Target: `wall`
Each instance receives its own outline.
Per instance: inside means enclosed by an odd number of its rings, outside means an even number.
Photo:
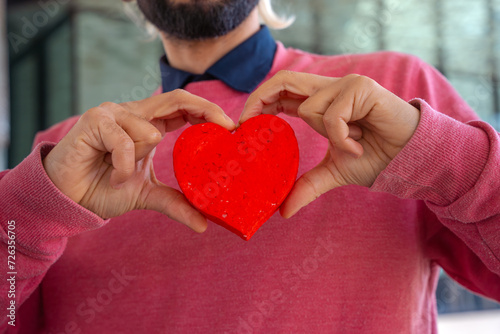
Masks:
[[[482,119],[500,129],[500,87],[499,83],[500,71],[500,0],[354,0],[275,0],[277,10],[281,13],[291,13],[297,16],[296,23],[287,30],[276,32],[275,36],[287,45],[318,53],[329,54],[364,53],[382,50],[391,50],[416,55],[439,69]]]

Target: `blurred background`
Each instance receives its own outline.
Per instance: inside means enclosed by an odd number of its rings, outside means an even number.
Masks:
[[[163,52],[159,40],[153,40],[126,15],[121,0],[11,0],[0,0],[0,170],[13,167],[29,154],[35,133],[71,116],[80,114],[105,101],[121,102],[146,98],[160,85],[158,61]],[[286,0],[274,0],[277,13],[296,15],[296,22],[289,29],[272,33],[286,45],[321,54],[362,53],[380,50],[395,50],[416,55],[433,65],[446,76],[463,97],[476,111],[482,119],[500,130],[500,89],[498,79],[500,72],[500,0]],[[437,293],[438,308],[440,313],[440,329],[442,333],[469,333],[468,326],[478,333],[500,333],[500,306],[495,302],[473,295],[442,274]]]

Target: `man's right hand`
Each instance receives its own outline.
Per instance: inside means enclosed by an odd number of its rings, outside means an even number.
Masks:
[[[159,182],[155,177],[153,166],[153,158],[156,146],[167,132],[177,129],[188,122],[194,124],[206,121],[216,123],[231,131],[236,126],[217,105],[182,90],[176,90],[139,101],[120,104],[105,103],[86,112],[69,132],[52,150],[45,158],[43,162],[46,172],[55,185],[67,196],[77,203],[103,218],[115,217],[135,209],[148,209],[160,212],[188,226],[198,232],[203,232],[207,227],[206,219],[188,203],[182,193]]]

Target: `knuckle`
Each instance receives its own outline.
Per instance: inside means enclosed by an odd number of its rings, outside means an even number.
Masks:
[[[288,70],[280,70],[276,75],[278,82],[281,86],[282,93],[283,92],[287,92],[289,88],[289,83],[293,81],[293,77],[297,74],[295,72]]]
[[[355,78],[353,78],[353,81],[354,85],[359,87],[363,89],[370,89],[370,90],[374,88],[376,84],[376,82],[372,79],[368,77],[359,75]]]
[[[142,101],[126,101],[128,102],[123,102],[119,104],[118,104],[114,107],[110,107],[113,108],[120,108],[124,110],[129,110],[129,112],[134,113],[139,113],[141,103],[140,105],[140,102]]]
[[[313,199],[317,199],[321,194],[317,188],[315,184],[308,174],[304,174],[302,177],[303,182],[311,189],[313,195]]]
[[[170,92],[169,94],[172,98],[177,99],[183,98],[190,94],[189,93],[182,89],[178,88]]]
[[[95,107],[88,110],[88,111],[83,114],[81,118],[85,120],[90,120],[100,118],[106,112],[99,107]]]
[[[104,102],[99,105],[100,108],[112,110],[117,109],[115,108],[119,107],[119,104],[117,104],[112,102],[106,101],[108,102]]]
[[[291,77],[296,73],[290,70],[279,70],[276,75],[278,78],[282,80],[287,79]]]
[[[114,118],[113,113],[116,108],[119,107],[117,104],[110,102],[103,102],[100,106],[91,108],[84,113],[81,118],[85,121],[96,122],[100,124],[104,121],[108,123],[114,123]]]
[[[348,80],[359,79],[357,78],[362,77],[361,75],[353,73],[349,74],[344,77],[344,79]]]
[[[159,143],[161,141],[162,137],[161,133],[155,128],[154,130],[149,133],[146,139],[146,143],[151,145],[155,145]]]
[[[334,115],[331,113],[326,113],[323,117],[323,123],[327,129],[330,128],[334,127],[336,122],[338,118]]]
[[[182,89],[176,89],[172,91],[169,94],[170,99],[172,99],[174,104],[176,105],[176,109],[180,111],[184,110],[185,108],[185,103],[187,99],[191,97],[191,94],[186,91]]]

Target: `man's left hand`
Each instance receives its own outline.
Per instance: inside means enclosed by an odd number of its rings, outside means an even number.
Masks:
[[[310,74],[285,71],[281,71],[258,88],[248,99],[240,119],[240,124],[252,117],[261,114],[277,114],[281,112],[291,116],[300,117],[316,131],[329,140],[329,146],[324,158],[318,165],[301,176],[280,209],[281,215],[288,219],[300,209],[331,189],[345,185],[353,184],[370,187],[379,174],[408,142],[416,129],[420,118],[419,110],[384,88],[370,78],[354,74],[339,78],[326,77]]]

